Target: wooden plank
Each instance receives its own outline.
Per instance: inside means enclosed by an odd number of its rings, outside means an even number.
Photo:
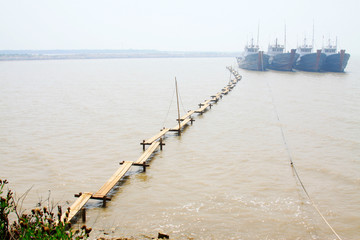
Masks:
[[[151,138],[148,139],[144,142],[140,144],[143,144],[149,145],[151,144],[158,139],[167,133],[170,129],[169,128],[165,128],[163,129],[157,134]]]
[[[154,142],[153,142],[147,150],[139,157],[137,161],[133,162],[137,164],[141,164],[145,163],[145,162],[151,155],[156,149],[160,144],[160,142],[156,142],[158,141]]]
[[[220,93],[215,94],[217,95],[211,96],[212,97],[211,101],[217,102],[220,98],[220,96],[223,94],[219,92]]]
[[[209,104],[211,100],[205,100],[204,102],[199,104],[199,106],[201,106],[208,105]]]
[[[189,117],[196,112],[193,110],[190,111],[188,111],[188,113],[180,118],[181,122],[182,121]]]
[[[205,104],[207,105],[203,105],[202,107],[195,111],[195,113],[203,113],[205,110],[209,105],[210,104]]]
[[[211,96],[213,98],[217,98],[221,96],[221,92],[219,92],[215,95]]]
[[[180,129],[188,123],[188,122],[192,119],[189,118],[185,119],[185,120],[181,122],[180,126],[179,128],[179,124],[176,124],[178,125],[173,128],[169,130],[171,131],[179,131],[179,129]]]
[[[68,218],[65,220],[68,222],[70,222],[73,217],[78,213],[91,197],[92,195],[92,193],[88,192],[84,192],[86,193],[82,193],[82,195],[74,202],[70,208],[70,212]],[[64,213],[61,218],[61,221],[64,221],[66,213]]]
[[[230,87],[228,86],[226,86],[226,87],[222,89],[222,94],[226,95],[227,94],[231,91]]]
[[[131,167],[133,163],[132,161],[124,161],[124,162],[121,166],[112,176],[97,192],[92,196],[96,198],[101,198],[105,197],[108,193],[116,184],[126,173]]]

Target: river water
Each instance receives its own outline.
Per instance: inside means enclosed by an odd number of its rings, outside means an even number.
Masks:
[[[298,181],[290,164],[291,159],[310,197],[333,228],[344,239],[359,239],[360,233],[360,93],[360,58],[352,56],[345,74],[332,73],[282,72],[254,72],[237,69],[243,78],[232,91],[203,115],[194,115],[196,121],[178,136],[174,133],[167,133],[164,149],[155,153],[146,172],[135,166],[111,193],[112,201],[103,209],[99,201],[90,200],[87,205],[87,225],[93,228],[91,238],[104,237],[133,237],[137,239],[147,239],[162,231],[175,239],[337,239],[317,212]],[[22,205],[24,209],[30,209],[38,203],[69,206],[75,201],[74,194],[81,192],[96,192],[118,168],[120,161],[135,161],[142,153],[141,141],[154,135],[163,127],[176,126],[177,113],[174,92],[174,77],[178,80],[181,113],[196,109],[198,104],[221,90],[229,82],[230,74],[225,67],[231,65],[235,67],[235,58],[180,58],[175,59],[126,59],[27,61],[0,62],[0,178],[8,179],[18,198],[31,188]]]

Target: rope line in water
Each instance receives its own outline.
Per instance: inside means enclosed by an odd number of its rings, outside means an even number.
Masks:
[[[310,201],[312,205],[316,210],[321,217],[331,230],[334,234],[339,240],[343,240],[342,239],[336,232],[326,219],[314,202],[307,191],[295,167],[290,150],[287,143],[283,129],[276,106],[274,100],[270,85],[268,80],[267,79],[267,84],[270,94],[274,110],[275,113],[279,124],[284,144],[287,151],[290,163],[291,166],[295,173],[296,177],[300,184],[306,195]]]

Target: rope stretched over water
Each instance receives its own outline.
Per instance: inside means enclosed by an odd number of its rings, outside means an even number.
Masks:
[[[339,240],[343,240],[342,239],[336,232],[326,219],[314,202],[308,193],[296,169],[293,161],[291,153],[286,140],[284,132],[276,107],[271,89],[270,85],[268,80],[267,79],[267,84],[270,94],[275,113],[279,124],[284,144],[287,151],[291,167],[295,173],[296,177],[298,180],[300,184],[306,195],[315,209],[334,234]]]
[[[170,103],[166,116],[161,127],[164,127],[166,121],[168,117],[172,103],[174,98],[175,92],[175,88],[174,86],[173,92]]]
[[[179,90],[179,92],[180,102],[183,110],[185,114],[187,111],[185,109],[182,99],[180,92]]]
[[[164,125],[168,117],[173,101],[175,93],[176,88],[174,86],[173,92],[170,103],[166,116],[163,122],[162,127],[164,127]],[[186,111],[179,91],[180,102],[184,113],[188,112]]]

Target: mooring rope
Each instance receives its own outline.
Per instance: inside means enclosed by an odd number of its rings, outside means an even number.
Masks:
[[[170,103],[166,116],[163,122],[161,127],[164,127],[166,121],[168,117],[170,110],[174,97],[176,88],[174,86],[173,92]]]
[[[284,144],[287,151],[290,163],[291,166],[301,186],[312,205],[316,210],[321,217],[331,230],[334,234],[339,240],[343,239],[338,235],[334,229],[329,223],[316,205],[310,196],[305,187],[298,173],[294,164],[290,150],[286,140],[284,132],[279,116],[274,100],[270,85],[268,80],[267,79],[267,84],[270,94],[273,106],[280,128]]]
[[[183,109],[184,113],[188,113],[187,112],[185,109],[182,99],[180,92],[179,90],[179,92],[180,102]]]

